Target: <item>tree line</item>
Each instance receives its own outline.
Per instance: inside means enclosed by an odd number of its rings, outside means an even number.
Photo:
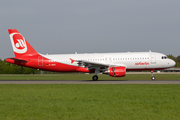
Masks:
[[[11,64],[4,61],[6,60],[1,60],[0,58],[0,74],[40,74],[43,72],[36,69],[25,67],[20,66],[13,64]],[[176,63],[175,67],[180,67],[180,54],[178,57],[174,57],[174,56],[170,54],[171,55],[166,55],[169,57],[167,58],[173,59]],[[48,73],[49,74],[53,74],[53,72],[43,71],[44,74]],[[57,73],[56,71],[55,73]]]
[[[4,60],[1,60],[0,58],[0,74],[37,74],[40,72],[38,70],[26,67],[22,67],[17,65],[8,63]]]

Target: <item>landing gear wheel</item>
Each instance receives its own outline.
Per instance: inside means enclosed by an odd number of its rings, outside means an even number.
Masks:
[[[96,75],[95,75],[92,77],[93,81],[97,81],[98,80],[98,76]]]
[[[154,82],[155,78],[153,75],[151,78]]]
[[[151,71],[151,75],[153,76],[151,78],[154,82],[155,78],[154,75],[154,71],[152,69]]]

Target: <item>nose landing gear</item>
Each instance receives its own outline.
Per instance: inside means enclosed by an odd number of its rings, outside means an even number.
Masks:
[[[151,75],[153,76],[151,78],[154,82],[155,79],[154,74],[152,69],[151,71]]]

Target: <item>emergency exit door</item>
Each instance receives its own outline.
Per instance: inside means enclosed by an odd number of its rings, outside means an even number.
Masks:
[[[38,66],[43,66],[43,58],[44,57],[40,56],[38,58]]]

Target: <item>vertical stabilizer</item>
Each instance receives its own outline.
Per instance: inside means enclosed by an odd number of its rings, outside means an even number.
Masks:
[[[16,29],[8,29],[9,34],[11,42],[15,56],[16,57],[28,56],[32,56],[38,54],[34,49],[26,40]]]

